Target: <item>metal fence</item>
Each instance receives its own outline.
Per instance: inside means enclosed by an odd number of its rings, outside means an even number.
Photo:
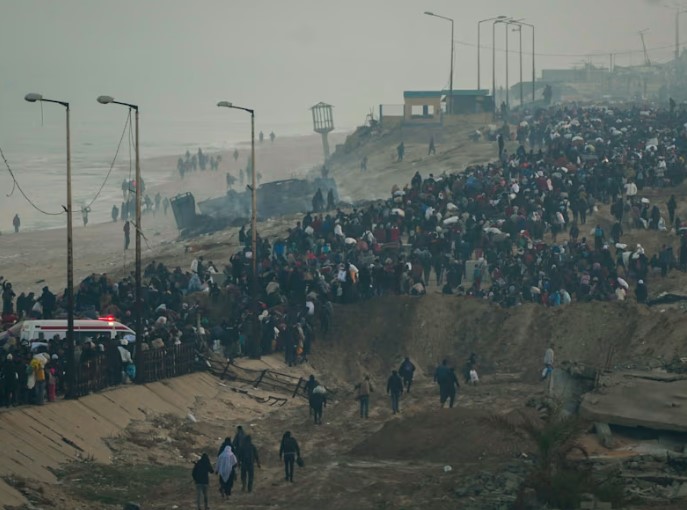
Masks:
[[[194,344],[181,344],[159,349],[153,349],[142,352],[141,373],[137,375],[137,382],[148,383],[168,378],[184,375],[193,372],[196,365],[196,353]]]
[[[208,367],[210,372],[221,379],[233,382],[243,383],[253,388],[276,392],[289,395],[293,398],[298,396],[305,397],[305,379],[267,369],[259,370],[244,368],[229,362],[222,362],[216,359],[208,359]]]
[[[109,371],[106,357],[104,353],[97,353],[89,360],[78,363],[75,369],[74,388],[72,394],[73,397],[78,397],[86,395],[92,392],[98,391],[103,389],[111,384],[108,377]]]
[[[195,344],[183,344],[170,347],[142,351],[141,372],[137,378],[136,383],[148,383],[191,373],[198,368],[196,349]],[[123,368],[118,353],[113,358],[106,353],[98,352],[86,361],[77,362],[75,369],[73,390],[69,393],[70,397],[76,398],[111,387],[122,384],[122,372]]]

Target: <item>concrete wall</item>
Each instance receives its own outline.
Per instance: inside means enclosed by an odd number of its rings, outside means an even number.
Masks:
[[[131,421],[145,419],[146,415],[171,413],[180,416],[185,416],[193,406],[198,396],[213,397],[218,393],[218,382],[212,375],[202,373],[186,376],[144,385],[130,385],[87,396],[78,400],[62,401],[41,406],[29,406],[0,412],[0,477],[15,475],[50,482],[57,482],[51,470],[66,462],[91,457],[102,463],[111,463],[111,453],[105,442],[106,438],[118,435]],[[19,505],[27,503],[23,495],[0,479],[0,505]]]
[[[441,103],[441,97],[421,97],[419,98],[405,98],[405,103],[404,114],[405,122],[420,123],[434,123],[441,122],[442,118]],[[423,116],[413,115],[413,107],[430,107],[434,110],[429,115]]]

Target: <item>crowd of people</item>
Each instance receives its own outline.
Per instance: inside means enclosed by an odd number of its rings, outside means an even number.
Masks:
[[[192,469],[192,477],[196,487],[197,510],[208,510],[208,492],[210,481],[210,475],[217,473],[219,491],[223,501],[231,496],[235,481],[240,478],[242,492],[252,492],[255,478],[255,468],[261,468],[261,464],[257,449],[250,434],[246,434],[242,426],[237,426],[236,432],[233,438],[227,436],[219,448],[215,467],[214,468],[208,454],[203,453]],[[284,465],[285,481],[293,483],[295,465],[304,466],[298,442],[289,430],[283,434],[279,447],[279,457]]]
[[[551,306],[591,300],[625,300],[634,282],[637,301],[646,301],[648,279],[654,274],[666,275],[673,268],[687,269],[687,231],[677,213],[678,204],[674,194],[665,204],[653,203],[641,193],[647,188],[669,188],[684,180],[687,145],[686,113],[636,108],[579,107],[574,105],[543,110],[523,118],[514,132],[500,130],[496,137],[518,140],[518,149],[509,155],[502,141],[496,162],[468,167],[464,172],[424,177],[417,171],[409,186],[393,189],[390,199],[360,208],[328,214],[307,214],[274,249],[279,258],[287,252],[291,262],[302,266],[315,285],[343,303],[389,293],[423,295],[432,278],[445,294],[459,293],[486,299],[507,307],[533,301]],[[651,229],[667,232],[661,250],[650,256],[640,244],[628,246],[622,242],[624,233],[632,229]],[[604,229],[603,221],[591,222],[606,207],[614,221]]]
[[[405,188],[393,187],[390,198],[360,207],[308,213],[282,236],[270,239],[257,235],[257,251],[253,255],[250,230],[239,230],[240,248],[220,269],[199,255],[186,270],[151,261],[144,269],[143,301],[144,345],[161,347],[204,339],[231,357],[281,351],[289,366],[306,360],[317,335],[326,336],[332,323],[333,302],[348,303],[389,294],[425,295],[431,279],[444,294],[465,294],[510,307],[531,301],[554,307],[576,301],[625,299],[633,283],[637,301],[647,301],[649,279],[676,268],[687,269],[687,240],[674,195],[666,204],[653,204],[641,194],[644,189],[673,187],[684,180],[687,150],[686,113],[636,108],[583,107],[572,105],[541,110],[519,119],[515,132],[502,128],[497,136],[518,141],[517,150],[509,154],[501,142],[496,161],[440,176],[416,174]],[[79,317],[111,316],[128,325],[133,325],[134,281],[132,274],[116,280],[105,274],[92,274],[76,288],[76,312]],[[22,294],[16,298],[9,282],[3,285],[3,324],[7,327],[20,319],[64,316],[65,296]],[[638,228],[665,231],[664,246],[657,254],[647,254],[641,245],[629,247],[622,242],[625,231]],[[30,362],[36,354],[18,342],[5,344],[2,371],[10,354],[13,364]],[[65,356],[63,340],[47,341],[45,366]],[[252,258],[256,257],[259,308],[255,319],[252,295]],[[615,221],[608,229],[595,219],[601,209],[607,207]],[[5,404],[21,401],[21,392],[11,390]],[[213,315],[207,308],[221,302],[222,316]],[[108,345],[94,343],[96,349],[108,349]],[[673,240],[678,240],[677,257],[673,250]]]
[[[506,124],[491,134],[499,147],[494,161],[449,174],[416,173],[408,185],[392,188],[390,198],[346,210],[318,194],[309,213],[282,235],[269,239],[258,233],[255,253],[250,229],[239,229],[239,249],[219,266],[198,255],[187,268],[151,261],[143,268],[141,349],[166,349],[185,344],[222,351],[228,358],[280,352],[289,366],[307,361],[317,337],[326,339],[332,325],[334,303],[345,304],[386,295],[423,296],[432,283],[444,295],[462,294],[509,308],[530,302],[553,307],[594,300],[624,301],[632,291],[637,302],[647,302],[650,279],[665,277],[671,270],[687,270],[687,226],[679,216],[679,201],[674,194],[664,203],[654,203],[642,193],[647,189],[674,188],[684,180],[687,169],[687,112],[635,107],[617,108],[570,105],[539,110],[519,117],[514,131]],[[72,354],[64,338],[58,336],[32,344],[10,334],[0,348],[0,406],[49,403],[68,390],[68,370],[106,370],[109,386],[136,380],[134,344],[122,337],[81,338]],[[252,492],[260,457],[251,436],[238,427],[235,437],[222,442],[214,468],[206,452],[194,466],[192,475],[197,489],[197,508],[208,507],[209,476],[216,472],[221,496],[228,499],[238,478],[244,491]],[[78,318],[110,317],[133,328],[135,315],[135,276],[113,278],[106,274],[91,274],[75,288],[75,308]],[[23,320],[65,318],[66,293],[56,295],[46,286],[39,296],[26,291],[17,296],[11,283],[1,277],[3,329]],[[407,357],[385,382],[393,415],[401,412],[402,395],[411,391],[415,366]],[[441,405],[453,406],[461,383],[445,359],[434,374]],[[294,466],[303,463],[299,444],[290,432],[285,432],[279,447],[286,482],[294,482]],[[304,387],[314,424],[322,425],[328,390],[312,376]],[[660,232],[662,248],[651,255],[639,244],[629,246],[623,242],[627,232],[636,229]],[[373,384],[367,375],[354,388],[361,420],[368,419]],[[478,384],[476,357],[473,353],[464,368],[465,383]],[[549,377],[553,364],[553,348],[545,353],[543,379]],[[507,141],[515,141],[516,150],[507,152]],[[161,197],[156,196],[154,210],[160,209]]]

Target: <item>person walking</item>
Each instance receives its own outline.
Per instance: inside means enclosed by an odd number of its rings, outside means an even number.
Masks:
[[[367,419],[369,411],[369,401],[370,393],[374,391],[369,376],[365,376],[362,382],[358,384],[355,388],[357,391],[357,399],[359,400],[360,412],[360,417]]]
[[[226,445],[218,457],[217,464],[217,472],[219,476],[220,492],[223,499],[230,496],[235,478],[235,467],[238,463],[236,455],[234,454],[231,446]]]
[[[439,388],[440,397],[440,401],[442,408],[446,401],[449,397],[449,392],[451,384],[451,375],[450,368],[448,365],[448,360],[444,359],[441,364],[436,368],[434,376],[434,381],[438,384]]]
[[[550,344],[545,351],[544,358],[544,367],[541,378],[543,380],[547,379],[553,372],[554,359],[554,355],[553,344]]]
[[[392,412],[394,415],[400,412],[399,402],[401,396],[403,392],[404,386],[403,380],[396,370],[393,370],[391,375],[388,379],[387,384],[387,393],[391,398],[391,404]]]
[[[43,405],[45,398],[46,381],[45,370],[45,360],[42,355],[35,355],[31,361],[30,366],[33,372],[35,383],[34,389],[35,393],[35,403],[38,405]]]
[[[235,435],[232,443],[234,451],[238,454],[243,440],[246,436],[242,426],[237,426]],[[240,464],[240,459],[238,459],[238,460]]]
[[[280,460],[284,460],[285,476],[285,480],[293,483],[294,468],[295,462],[301,458],[300,449],[297,440],[292,436],[290,431],[286,431],[282,438],[279,453]]]
[[[246,435],[241,441],[238,458],[240,463],[242,491],[252,492],[254,477],[254,468],[256,464],[259,469],[261,467],[256,447],[253,445],[251,435]]]
[[[428,150],[428,156],[431,155],[435,155],[436,153],[436,151],[434,138],[433,134],[430,138]]]
[[[400,141],[402,142],[398,145],[396,149],[397,153],[397,162],[402,162],[404,157],[405,151],[405,146],[403,141]]]
[[[648,290],[647,286],[641,278],[637,283],[635,290],[635,294],[637,303],[646,303],[648,296]]]
[[[323,407],[326,407],[327,399],[326,389],[322,386],[318,384],[312,391],[309,398],[309,402],[310,408],[314,417],[314,424],[318,425],[322,425]]]
[[[18,403],[19,374],[17,370],[17,365],[14,360],[13,355],[10,353],[6,355],[5,362],[2,366],[2,374],[4,381],[4,404],[8,407],[17,405]]]
[[[675,197],[673,193],[667,203],[667,207],[669,214],[670,225],[673,225],[674,223],[675,216],[675,212],[677,208],[677,203]]]
[[[209,475],[215,472],[214,471],[207,453],[203,453],[201,457],[194,465],[192,472],[192,477],[196,485],[196,494],[197,510],[201,510],[201,496],[204,503],[204,510],[209,510],[208,499]]]
[[[14,218],[13,219],[13,226],[16,234],[17,232],[18,234],[20,227],[21,223],[20,218],[18,214],[15,214]]]
[[[449,373],[449,379],[447,392],[449,403],[449,408],[453,407],[457,395],[457,391],[460,386],[454,368],[450,368]],[[443,401],[442,406],[443,408]]]
[[[226,437],[221,445],[220,445],[217,456],[219,457],[223,452],[225,448],[225,447],[229,446],[231,447],[232,446],[232,442],[230,437]]]
[[[124,235],[124,249],[127,251],[130,243],[130,222],[127,220],[124,225],[123,229]]]
[[[87,226],[89,220],[88,215],[89,214],[91,210],[89,206],[85,206],[81,208],[81,211],[83,223],[84,226]]]
[[[410,360],[409,357],[406,357],[400,366],[398,372],[403,381],[407,393],[409,393],[412,383],[416,367],[414,365]]]

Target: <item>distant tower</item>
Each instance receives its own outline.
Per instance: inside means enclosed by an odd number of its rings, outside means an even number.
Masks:
[[[314,132],[321,134],[325,159],[325,163],[329,159],[330,153],[328,141],[328,133],[332,131],[334,127],[332,112],[332,105],[321,102],[311,108],[313,119]]]

